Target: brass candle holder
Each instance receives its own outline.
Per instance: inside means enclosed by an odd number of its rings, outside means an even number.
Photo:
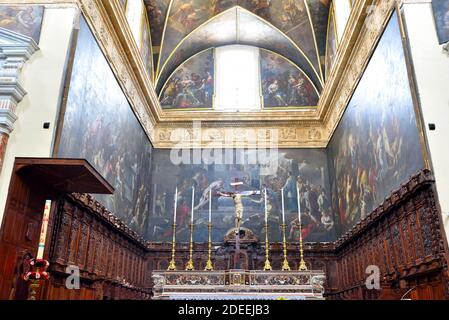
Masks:
[[[300,249],[300,264],[298,270],[301,271],[307,271],[308,269],[304,260],[303,247],[302,230],[302,225],[300,220],[299,223],[299,231]]]
[[[176,269],[176,264],[175,260],[176,248],[175,249],[176,243],[176,223],[174,223],[173,226],[173,231],[172,248],[172,255],[171,260],[169,264],[168,271],[175,271]]]
[[[212,271],[214,270],[212,261],[211,260],[212,245],[211,236],[212,225],[213,224],[209,223],[208,228],[209,232],[208,247],[208,260],[207,262],[204,270],[207,271]]]
[[[190,224],[190,237],[189,256],[189,260],[187,263],[185,270],[188,271],[193,271],[195,270],[193,260],[193,233],[194,225],[192,221]]]
[[[285,222],[282,226],[283,234],[283,252],[284,258],[282,266],[282,271],[290,271],[291,269],[289,265],[289,263],[287,259],[287,252],[286,233],[286,225]]]
[[[266,237],[265,241],[266,251],[266,258],[264,266],[264,271],[271,271],[272,269],[272,267],[269,260],[269,250],[268,233],[268,224],[266,221],[265,226],[265,231]]]

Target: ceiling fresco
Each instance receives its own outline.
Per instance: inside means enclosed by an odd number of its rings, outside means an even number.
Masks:
[[[212,109],[215,84],[214,80],[215,76],[214,49],[211,48],[201,52],[184,62],[174,73],[167,82],[164,87],[159,98],[163,109],[175,109],[179,108],[188,109]]]
[[[291,61],[304,71],[317,89],[321,92],[324,81],[326,48],[326,38],[328,23],[330,0],[144,0],[149,13],[155,58],[155,66],[156,88],[158,93],[176,69],[185,61],[194,55],[208,48],[237,43],[256,46],[275,52]]]
[[[287,60],[283,57],[275,53],[261,49],[260,54],[261,84],[264,108],[307,107],[316,107],[319,99],[319,94],[317,90],[305,73],[291,62]]]

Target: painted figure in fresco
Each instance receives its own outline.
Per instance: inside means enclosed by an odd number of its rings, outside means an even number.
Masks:
[[[302,89],[304,83],[304,79],[297,79],[291,74],[289,75],[288,84],[288,103],[289,105],[294,106],[298,104],[300,97],[300,93]]]
[[[282,21],[283,30],[287,30],[293,28],[300,21],[305,9],[301,4],[303,4],[296,0],[282,0],[282,2],[283,14],[281,19]]]
[[[214,182],[207,187],[203,192],[200,200],[199,203],[194,209],[195,210],[201,209],[204,205],[208,204],[209,200],[210,192],[212,192],[212,196],[217,193],[217,191],[221,190],[223,187],[223,180],[221,179],[219,180]]]
[[[161,41],[161,36],[162,36],[165,19],[166,18],[163,11],[161,7],[161,2],[154,0],[146,1],[145,0],[145,4],[149,15],[149,20],[151,23],[151,29],[152,41],[154,46],[160,45]]]
[[[212,107],[214,85],[213,68],[213,51],[209,50],[202,55],[197,57],[191,61],[186,62],[169,80],[164,87],[161,98],[161,105],[166,108],[199,108]]]
[[[331,208],[325,209],[327,210],[322,211],[321,222],[324,227],[325,230],[327,231],[331,231],[334,227],[334,221],[331,214],[330,209]]]
[[[268,87],[268,99],[269,101],[273,101],[274,103],[269,105],[285,106],[288,106],[284,99],[281,91],[280,90],[279,82],[278,80],[274,80]]]
[[[234,5],[235,5],[237,1],[235,0],[211,0],[211,6],[213,9],[213,14],[216,15],[230,8]]]
[[[291,212],[295,212],[297,210],[296,199],[296,183],[295,178],[290,170],[288,173],[287,179],[283,187],[286,199],[286,205],[287,209]]]
[[[271,21],[271,16],[270,9],[272,4],[272,0],[247,0],[246,3],[246,8],[247,8],[252,12],[262,18],[268,21]]]

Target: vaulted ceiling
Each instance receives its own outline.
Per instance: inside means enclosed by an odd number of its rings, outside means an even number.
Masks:
[[[321,93],[325,79],[326,47],[329,16],[329,0],[145,0],[150,22],[153,48],[155,55],[155,87],[158,94],[162,91],[164,85],[174,72],[185,62],[197,54],[209,48],[232,44],[244,44],[266,49],[283,57],[295,64],[311,81],[317,90]]]

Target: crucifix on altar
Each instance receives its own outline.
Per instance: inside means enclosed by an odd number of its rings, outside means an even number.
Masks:
[[[237,177],[234,182],[229,185],[234,188],[234,192],[227,192],[217,191],[217,194],[224,197],[232,198],[234,202],[235,208],[235,231],[236,237],[235,235],[236,245],[235,243],[236,249],[234,259],[234,265],[238,265],[238,261],[240,256],[240,232],[241,224],[243,216],[244,209],[242,201],[244,197],[249,197],[253,195],[259,195],[262,193],[259,191],[243,191],[239,192],[237,187],[244,185],[244,182],[239,182]]]
[[[248,197],[254,195],[260,195],[260,191],[248,191],[238,192],[238,187],[243,185],[245,183],[237,181],[239,180],[237,179],[234,180],[236,181],[230,184],[234,188],[234,192],[226,192],[218,191],[217,194],[224,197],[232,198],[234,202],[235,208],[235,230],[237,237],[240,233],[240,228],[244,209],[242,200],[244,197]]]

